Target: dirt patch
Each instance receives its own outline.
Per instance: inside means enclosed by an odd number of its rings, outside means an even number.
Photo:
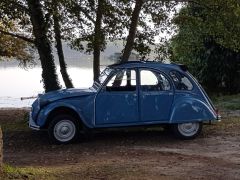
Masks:
[[[239,117],[231,118],[224,120],[220,123],[211,125],[205,125],[202,134],[196,140],[185,141],[177,140],[169,134],[159,129],[125,129],[117,131],[108,131],[96,133],[91,137],[70,145],[51,145],[48,140],[48,136],[46,132],[38,132],[16,127],[8,124],[21,123],[26,126],[25,122],[27,110],[17,110],[16,112],[5,110],[0,112],[0,123],[5,127],[4,136],[4,163],[14,167],[23,168],[32,168],[37,169],[45,174],[34,174],[30,169],[25,176],[20,176],[20,179],[45,179],[46,176],[52,179],[115,179],[199,179],[239,179],[240,175],[240,121]]]

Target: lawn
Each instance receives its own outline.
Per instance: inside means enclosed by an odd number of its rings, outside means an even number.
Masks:
[[[234,95],[220,96],[216,97],[216,96],[212,98],[215,105],[217,107],[220,109],[229,110],[240,110],[240,94],[236,94],[238,95]]]

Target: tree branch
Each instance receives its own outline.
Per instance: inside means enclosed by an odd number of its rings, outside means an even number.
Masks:
[[[184,3],[192,3],[196,4],[200,6],[204,6],[206,8],[210,9],[210,7],[200,2],[203,2],[199,0],[144,0],[144,2],[152,1],[161,2],[169,2]]]
[[[0,29],[0,33],[14,37],[18,38],[30,43],[34,44],[35,43],[33,39],[20,35],[13,33],[5,31]]]
[[[91,17],[87,11],[78,4],[75,2],[73,2],[75,7],[77,7],[77,10],[83,13],[89,20],[95,24],[95,20]]]
[[[203,7],[209,10],[213,9],[209,6],[203,3],[201,3],[201,1],[188,0],[187,2],[187,0],[184,2],[192,3]]]
[[[63,27],[62,32],[64,32],[74,29],[76,27],[69,27],[68,28],[64,28]]]
[[[10,0],[1,0],[8,4],[10,3],[23,10],[24,12],[29,13],[29,9],[23,5],[17,2],[18,1]]]
[[[79,11],[80,11],[91,21],[95,24],[95,20],[90,16],[88,12],[81,7],[79,5],[78,9],[79,7]]]

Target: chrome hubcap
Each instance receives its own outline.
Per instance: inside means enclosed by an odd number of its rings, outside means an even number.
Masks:
[[[72,121],[68,120],[62,120],[60,121],[55,125],[54,130],[54,135],[57,140],[61,142],[66,142],[72,140],[73,137],[75,136],[76,130],[75,124]]]
[[[193,136],[198,132],[199,128],[199,123],[197,122],[193,122],[195,123],[188,123],[178,124],[178,129],[181,134],[185,136],[189,136],[187,137]]]

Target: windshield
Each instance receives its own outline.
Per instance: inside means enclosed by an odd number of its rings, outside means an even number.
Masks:
[[[99,83],[102,84],[104,83],[107,78],[113,70],[114,69],[112,69],[108,67],[103,71],[102,72],[99,77]]]
[[[98,81],[95,81],[92,87],[95,89],[98,89],[105,81],[110,74],[114,69],[108,67],[104,69],[101,73],[99,77]]]

